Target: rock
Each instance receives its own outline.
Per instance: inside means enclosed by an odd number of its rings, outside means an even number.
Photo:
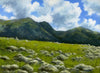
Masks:
[[[6,56],[0,56],[0,59],[6,60],[10,60],[10,58]]]
[[[11,65],[2,65],[1,68],[5,70],[15,70],[19,68],[19,66],[15,64]]]
[[[57,55],[57,59],[63,61],[69,58],[64,55],[62,54],[61,53],[58,57]]]
[[[19,51],[26,51],[26,48],[25,47],[21,47],[20,46]]]
[[[62,54],[65,55],[67,57],[69,57],[71,55],[67,53]]]
[[[16,71],[16,73],[29,73],[27,71],[19,69],[19,70]]]
[[[40,51],[41,53],[42,54],[46,56],[52,56],[49,52],[45,50],[42,50]]]
[[[61,61],[59,60],[55,60],[51,62],[54,64],[59,65],[63,65],[65,64]]]
[[[92,71],[94,68],[92,66],[83,64],[78,64],[80,65],[77,65],[73,68],[76,69],[83,71]]]
[[[41,73],[49,73],[45,71],[40,71],[42,72],[38,72]]]
[[[81,61],[82,59],[82,57],[74,57],[73,56],[72,61]]]
[[[39,64],[38,60],[31,60],[33,61],[29,61],[29,64]]]
[[[57,51],[61,54],[63,54],[62,50]]]
[[[67,68],[63,65],[55,65],[56,68],[60,70],[63,70]]]
[[[30,53],[28,54],[34,55],[35,53],[35,51],[30,49],[27,49],[27,53]]]
[[[51,55],[53,56],[54,55],[54,51],[51,51]]]
[[[96,66],[97,69],[100,69],[100,66]]]
[[[28,64],[25,65],[20,69],[28,71],[30,73],[34,72],[33,71],[33,68]]]
[[[18,51],[18,48],[15,46],[8,46],[6,49],[10,51]]]
[[[50,64],[46,64],[44,65],[40,65],[42,66],[38,69],[41,71],[52,72],[58,72],[58,69],[54,66]]]
[[[64,70],[59,73],[71,73],[67,70]]]
[[[23,54],[18,54],[18,55],[14,57],[14,59],[21,62],[22,61],[26,63],[28,63],[33,60],[30,58],[28,58],[22,55]]]

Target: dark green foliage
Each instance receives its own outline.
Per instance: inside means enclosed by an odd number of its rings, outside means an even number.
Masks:
[[[87,44],[95,45],[99,46],[100,44],[100,33],[94,32],[88,29],[81,27],[76,28],[66,31],[56,31],[46,22],[39,22],[41,23],[36,22],[29,18],[24,18],[26,19],[13,20],[3,21],[5,20],[0,20],[0,37],[14,37],[14,38],[18,37],[20,39],[36,40],[45,41],[52,41],[59,42],[70,43]]]

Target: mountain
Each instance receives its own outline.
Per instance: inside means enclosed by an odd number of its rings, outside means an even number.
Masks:
[[[36,22],[30,18],[25,18],[23,19],[13,20],[3,21],[5,20],[0,20],[0,37],[14,37],[14,38],[18,37],[20,39],[36,40],[42,41],[46,41],[61,42],[66,43],[81,44],[87,44],[96,45],[100,45],[100,33],[92,31],[88,29],[81,27],[76,28],[66,31],[56,31],[46,22],[39,22],[41,23]]]
[[[66,31],[65,35],[62,37],[63,42],[68,43],[73,43],[78,44],[76,43],[81,44],[79,43],[83,44],[87,44],[96,45],[100,45],[100,33],[92,31],[88,29],[81,27],[77,27],[79,28],[76,28]]]

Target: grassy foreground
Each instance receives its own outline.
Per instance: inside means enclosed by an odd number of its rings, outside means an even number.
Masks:
[[[60,50],[65,53],[71,53],[76,55],[71,55],[68,59],[63,61],[65,65],[65,67],[69,68],[73,68],[74,66],[82,63],[84,64],[93,66],[95,69],[90,73],[100,73],[100,68],[96,68],[96,66],[100,66],[100,57],[98,58],[92,59],[85,57],[86,53],[86,52],[83,51],[88,50],[88,48],[93,47],[88,45],[70,44],[60,43],[54,42],[56,43],[50,42],[34,41],[22,40],[18,40],[11,38],[7,38],[3,37],[1,38],[0,39],[0,55],[3,56],[7,56],[11,59],[8,61],[7,61],[0,59],[0,73],[2,73],[3,70],[1,69],[1,65],[14,64],[16,64],[20,66],[20,67],[24,65],[26,63],[22,62],[17,62],[13,60],[13,57],[19,53],[17,52],[10,52],[5,49],[6,47],[10,46],[14,45],[12,46],[21,47],[25,47],[27,49],[31,49],[38,53],[35,57],[34,55],[34,58],[38,57],[44,61],[48,63],[51,63],[52,59],[52,57],[48,57],[43,54],[40,53],[40,50],[45,50],[50,52],[54,51],[58,51]],[[32,65],[33,69],[34,67],[34,72],[37,72],[40,66],[41,65]],[[74,57],[82,57],[83,59],[79,61],[75,60],[74,62],[72,59]],[[25,56],[28,56],[29,54],[25,52],[23,52],[21,53]],[[58,54],[55,54],[56,57]]]

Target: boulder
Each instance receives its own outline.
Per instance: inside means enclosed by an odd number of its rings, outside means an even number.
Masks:
[[[63,61],[69,58],[64,55],[62,54],[61,53],[58,57],[57,55],[57,59]]]
[[[86,72],[91,71],[95,68],[89,65],[81,64],[78,65],[77,65],[73,68],[76,69],[83,71],[88,71]]]
[[[46,65],[41,65],[40,69],[39,67],[40,73],[41,71],[52,72],[58,72],[58,69],[54,66],[50,64],[44,64]]]
[[[59,73],[71,73],[67,70],[64,70]]]
[[[26,51],[26,48],[25,47],[21,47],[20,46],[19,51]]]
[[[19,68],[20,67],[16,64],[12,64],[14,65],[2,65],[1,68],[5,70],[15,70]]]
[[[29,61],[29,64],[39,64],[38,60],[31,60],[33,61]]]
[[[16,71],[16,73],[29,73],[27,71],[19,69],[19,70]]]
[[[41,73],[49,73],[45,71],[40,71],[42,72],[38,72]]]
[[[54,64],[59,65],[63,65],[65,64],[61,61],[59,60],[55,60],[51,62]]]
[[[67,68],[63,65],[55,65],[56,68],[60,70],[63,70]]]
[[[0,56],[0,59],[6,60],[10,60],[10,58],[6,56]]]
[[[10,51],[18,51],[18,48],[15,46],[8,46],[6,49]]]
[[[28,64],[25,65],[20,69],[28,71],[30,73],[34,72],[33,71],[33,67],[32,67]]]
[[[28,63],[33,60],[30,58],[28,58],[22,55],[23,54],[19,54],[15,56],[14,59],[21,62],[22,61],[26,63]]]

